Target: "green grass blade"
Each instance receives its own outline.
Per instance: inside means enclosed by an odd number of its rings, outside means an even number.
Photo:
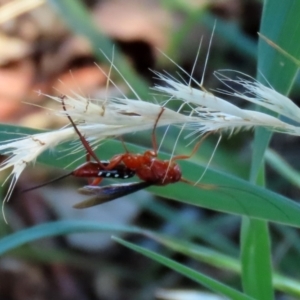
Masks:
[[[276,171],[283,177],[291,183],[297,187],[300,188],[300,173],[295,169],[285,160],[277,153],[274,151],[270,149],[268,149],[265,154],[265,157],[266,161],[270,167]]]
[[[230,186],[230,189],[226,188],[217,188],[213,190],[206,190],[180,183],[162,187],[154,187],[149,190],[160,196],[190,204],[218,211],[247,216],[253,218],[272,221],[299,227],[300,223],[299,216],[299,205],[295,202],[264,189],[252,185],[247,182],[216,171],[209,170],[206,175],[207,182],[214,184],[221,184]],[[204,166],[198,166],[192,163],[185,162],[180,165],[184,168],[188,166],[188,169],[196,168],[199,170],[204,170]],[[240,190],[235,190],[236,187]]]
[[[172,250],[214,267],[224,271],[225,270],[238,274],[242,273],[241,272],[241,265],[238,259],[207,247],[200,246],[196,244],[189,242],[185,241],[181,239],[172,238],[153,233],[148,233],[148,237],[152,238],[157,242]],[[275,273],[273,279],[273,286],[279,291],[284,292],[296,297],[300,297],[300,282],[287,277],[277,273]]]
[[[267,222],[248,218],[244,218],[242,226],[241,255],[243,286],[246,293],[257,299],[273,299],[274,293],[272,283],[272,269],[270,253],[270,245],[269,230]]]
[[[300,45],[298,41],[299,37],[300,27],[299,18],[300,2],[296,0],[280,1],[270,0],[265,3],[260,33],[283,49],[297,60],[300,60]],[[288,94],[294,82],[298,70],[298,66],[290,58],[271,46],[263,40],[260,39],[258,49],[258,70],[262,73],[258,74],[258,79],[263,81],[265,76],[271,85],[279,92],[283,94]]]
[[[220,252],[207,247],[200,246],[196,244],[177,238],[169,237],[164,235],[153,233],[148,233],[148,236],[157,242],[174,251],[175,251],[199,261],[204,262],[210,265],[220,269],[224,269],[235,272],[235,273],[240,272],[240,264],[238,260],[228,255],[226,255]]]
[[[254,296],[258,299],[274,299],[271,283],[272,270],[271,265],[269,234],[267,224],[261,221],[244,219],[242,229],[242,245],[243,285],[246,291],[249,295]],[[299,15],[300,1],[275,1],[271,0],[265,2],[260,32],[269,39],[277,44],[289,53],[299,59],[300,51],[299,43],[295,44],[300,33]],[[286,95],[293,84],[297,71],[297,66],[284,55],[271,47],[260,39],[258,50],[258,80],[264,82],[264,77],[278,91]],[[271,133],[263,129],[258,129],[255,134],[254,149],[250,178],[253,183],[256,179],[262,165],[264,153],[271,137]]]
[[[103,232],[101,231],[110,232],[116,232],[138,233],[143,234],[145,231],[136,227],[119,225],[105,224],[97,222],[81,221],[58,221],[54,222],[50,222],[45,224],[35,226],[28,229],[21,230],[17,232],[5,237],[0,240],[0,255],[1,255],[15,248],[38,239],[49,237],[74,233],[93,232]]]
[[[144,248],[125,241],[119,238],[113,237],[114,240],[119,243],[126,247],[144,255],[145,256],[150,258],[169,268],[198,283],[217,293],[225,296],[230,299],[237,300],[248,299],[254,299],[240,292],[231,288],[226,285],[190,268],[178,263],[175,261],[151,251]]]
[[[210,169],[205,174],[205,182],[216,186],[212,189],[205,189],[182,183],[177,183],[162,187],[154,187],[149,189],[156,194],[163,197],[218,211],[251,217],[253,218],[291,225],[292,226],[300,227],[300,206],[299,204],[277,194],[225,173],[215,171]],[[65,156],[69,145],[62,145],[50,152],[43,153],[38,160],[43,163],[61,168],[73,162],[77,156]],[[204,166],[191,161],[181,161],[180,164],[182,171],[184,177],[192,181],[196,181],[205,170]],[[115,141],[108,141],[96,152],[101,159],[110,159],[112,155],[125,152],[122,143]],[[10,126],[4,126],[0,125],[0,139],[4,140],[8,137],[17,137],[3,132],[13,130],[26,133],[36,131]],[[143,153],[145,148],[132,145],[128,145],[129,149],[135,153]],[[68,168],[71,170],[85,160],[83,159],[77,162],[76,166],[73,165]],[[160,158],[169,159],[169,156],[164,155],[160,155]],[[65,159],[60,159],[63,155]]]

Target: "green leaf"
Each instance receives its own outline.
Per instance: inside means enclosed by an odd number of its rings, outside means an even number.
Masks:
[[[218,211],[251,217],[253,218],[291,225],[293,226],[300,227],[300,205],[282,196],[225,173],[210,169],[206,171],[203,182],[212,185],[210,190],[183,183],[178,183],[160,187],[153,187],[149,190],[157,195],[167,198]],[[71,163],[79,156],[66,155],[68,147],[68,144],[58,146],[54,151],[43,153],[37,160],[43,163],[62,168]],[[192,181],[196,181],[206,169],[204,166],[189,160],[179,161],[184,178]],[[98,149],[96,153],[102,159],[110,159],[112,155],[125,152],[122,143],[115,141],[108,141]],[[15,129],[19,132],[28,133],[29,129],[9,126],[4,126],[0,125],[0,139],[5,140],[9,135],[3,132]],[[143,153],[146,149],[138,146],[128,145],[130,151],[137,153]],[[169,156],[163,154],[158,157],[169,160]],[[68,169],[73,170],[75,165],[70,165]],[[82,160],[77,161],[77,165],[84,161],[84,157]],[[31,130],[31,133],[36,132]],[[65,158],[61,159],[62,155]],[[16,135],[11,136],[16,137]]]
[[[300,29],[299,16],[300,2],[296,0],[278,1],[274,0],[270,0],[265,3],[261,25],[260,33],[283,49],[288,53],[298,60],[300,59],[300,46],[298,40]],[[258,69],[260,72],[258,75],[258,79],[262,81],[266,78],[273,88],[284,95],[288,94],[294,82],[298,69],[297,65],[290,58],[271,46],[263,40],[260,39],[258,49]]]
[[[266,161],[271,168],[278,172],[279,175],[283,177],[291,183],[297,187],[300,188],[300,173],[294,168],[285,160],[278,153],[271,149],[268,149],[265,154],[265,157]]]
[[[300,223],[299,217],[300,213],[300,206],[296,203],[280,195],[254,185],[248,182],[221,172],[210,169],[205,174],[205,183],[215,185],[215,188],[209,189],[203,189],[183,183],[179,183],[161,187],[154,187],[150,189],[157,195],[171,199],[214,210],[224,212],[247,216],[253,218],[272,221],[299,227]],[[180,162],[184,176],[192,180],[196,180],[195,174],[195,170],[201,174],[206,168],[193,162],[187,161]]]
[[[224,254],[210,248],[201,246],[181,239],[172,238],[158,234],[154,233],[148,233],[147,236],[153,239],[157,242],[174,251],[178,252],[194,259],[212,266],[224,271],[225,270],[230,271],[237,274],[241,274],[241,265],[240,261],[236,258]],[[273,279],[273,286],[279,291],[285,292],[296,297],[300,297],[300,282],[287,277],[277,273],[275,273]]]
[[[0,240],[0,255],[1,255],[8,251],[25,244],[34,241],[38,239],[60,235],[71,234],[71,233],[96,232],[104,231],[107,232],[116,232],[138,233],[142,234],[147,232],[143,230],[136,227],[119,225],[105,224],[96,222],[82,221],[57,221],[35,226],[28,229],[21,230],[17,232],[5,237]]]
[[[217,293],[225,296],[231,299],[235,300],[250,299],[254,299],[240,292],[231,288],[226,285],[190,268],[178,263],[175,261],[151,251],[144,248],[125,241],[117,237],[113,237],[114,240],[128,248],[133,250],[144,255],[145,256],[150,258],[169,268],[198,283]]]
[[[242,271],[243,285],[246,293],[259,299],[274,299],[272,288],[272,275],[270,247],[268,225],[264,222],[244,218],[243,221],[241,243],[242,241]],[[299,58],[300,52],[300,47],[297,41],[300,33],[299,13],[300,7],[300,2],[292,0],[284,1],[279,1],[269,0],[264,3],[263,17],[262,17],[260,33],[296,58]],[[258,50],[258,73],[257,77],[259,81],[265,82],[265,77],[274,89],[282,93],[287,95],[293,84],[298,70],[296,65],[287,56],[273,48],[263,40],[260,40]],[[254,183],[256,179],[263,162],[264,153],[267,147],[271,137],[271,133],[261,128],[256,130],[250,180]],[[263,184],[264,180],[262,177],[259,184]],[[265,171],[261,168],[261,172]]]
[[[265,221],[255,220],[248,218],[244,218],[242,223],[241,246],[241,254],[242,270],[243,286],[247,294],[258,299],[273,299],[272,270],[270,248],[271,250],[268,224]]]

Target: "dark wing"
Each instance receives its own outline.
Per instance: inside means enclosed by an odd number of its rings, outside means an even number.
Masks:
[[[98,205],[114,200],[118,198],[135,192],[148,187],[152,185],[152,183],[141,181],[143,182],[138,182],[118,184],[114,184],[106,186],[101,187],[97,186],[85,186],[79,189],[79,193],[86,195],[93,195],[94,197],[78,203],[72,207],[80,209],[82,208],[86,208]]]

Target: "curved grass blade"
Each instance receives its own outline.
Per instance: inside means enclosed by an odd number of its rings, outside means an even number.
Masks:
[[[205,190],[186,184],[180,183],[162,187],[154,187],[150,189],[157,195],[190,204],[228,213],[248,216],[253,218],[291,225],[291,226],[300,227],[300,206],[296,203],[284,197],[233,176],[220,172],[209,169],[205,175],[205,183],[211,184],[217,187],[209,190]],[[54,151],[43,153],[38,160],[46,164],[62,168],[74,161],[74,159],[81,155],[83,156],[82,161],[78,160],[77,165],[84,161],[84,153],[75,155],[65,156],[71,144],[59,145]],[[192,181],[196,181],[204,171],[206,167],[191,161],[180,161],[179,163],[182,169],[183,176]],[[115,141],[108,141],[96,151],[99,158],[104,159],[108,159],[115,154],[123,153],[124,149],[121,142]],[[24,128],[0,125],[0,139],[16,138],[15,134],[2,133],[6,131],[17,132],[27,134],[32,134],[40,131],[34,131]],[[143,153],[146,149],[138,146],[130,145],[130,151],[137,153]],[[169,156],[161,154],[161,158],[169,159]],[[74,165],[69,165],[68,170],[74,169]],[[60,158],[65,155],[64,159]]]
[[[38,239],[55,236],[69,234],[73,233],[94,232],[116,232],[137,233],[142,234],[147,232],[143,230],[136,227],[119,225],[105,224],[96,222],[82,221],[57,221],[55,222],[51,222],[44,224],[35,226],[28,229],[21,230],[17,232],[5,237],[0,240],[0,255],[1,255],[15,248]]]
[[[180,239],[172,238],[159,234],[151,233],[147,233],[148,237],[152,238],[157,242],[172,250],[192,258],[201,262],[207,263],[209,265],[217,268],[224,271],[225,270],[230,271],[237,274],[241,274],[241,264],[238,258],[233,257],[207,247],[205,247]],[[273,277],[273,286],[279,291],[284,292],[291,295],[295,297],[300,297],[300,282],[293,279],[287,277],[276,272]]]
[[[197,187],[179,183],[163,187],[154,187],[150,189],[160,196],[202,207],[224,212],[247,216],[257,219],[273,221],[298,227],[300,226],[300,206],[296,203],[280,195],[267,190],[235,177],[216,171],[209,169],[205,175],[205,182],[216,186],[216,189],[204,190]],[[199,170],[199,174],[204,171],[204,167],[188,161],[180,162],[183,170],[183,174],[193,174],[194,170]]]
[[[144,255],[145,256],[150,258],[173,270],[194,281],[200,284],[217,293],[225,296],[230,299],[237,300],[247,300],[254,299],[236,290],[229,287],[224,284],[213,279],[203,274],[185,266],[175,261],[144,248],[133,244],[116,237],[113,237],[114,240],[119,243],[126,247]]]

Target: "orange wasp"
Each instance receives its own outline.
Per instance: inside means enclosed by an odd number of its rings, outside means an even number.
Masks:
[[[158,158],[156,135],[156,130],[159,120],[163,114],[165,108],[162,108],[155,122],[152,133],[152,140],[153,150],[147,150],[142,154],[138,154],[127,152],[122,154],[118,154],[112,157],[105,165],[99,160],[87,141],[78,129],[71,117],[67,114],[68,118],[75,130],[87,153],[88,160],[92,157],[97,165],[101,170],[97,176],[91,176],[90,167],[91,162],[88,162],[75,170],[72,175],[84,177],[97,177],[88,185],[78,190],[81,194],[92,195],[95,197],[79,203],[73,207],[80,208],[84,208],[104,203],[135,192],[153,185],[162,186],[178,182],[183,182],[194,185],[195,184],[183,178],[180,167],[176,161],[190,158],[198,149],[203,141],[209,133],[205,135],[197,143],[192,151],[190,155],[179,155],[175,156],[169,160],[162,160]],[[119,173],[125,174],[129,178],[135,175],[141,180],[140,182],[112,184],[107,186],[98,186],[102,179],[109,176],[103,176],[104,172],[107,174],[114,172],[114,178],[126,178]],[[67,112],[66,107],[62,97],[63,109]]]

